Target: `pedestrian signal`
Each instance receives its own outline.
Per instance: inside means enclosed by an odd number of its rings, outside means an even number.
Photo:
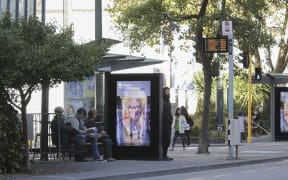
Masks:
[[[262,77],[262,71],[261,67],[257,67],[256,69],[255,67],[255,80],[260,81],[261,81]]]

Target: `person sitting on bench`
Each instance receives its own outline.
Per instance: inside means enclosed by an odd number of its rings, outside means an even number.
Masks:
[[[83,108],[79,108],[77,111],[76,116],[79,122],[79,128],[78,126],[79,131],[83,134],[85,138],[85,142],[90,142],[92,147],[93,159],[94,160],[98,161],[102,161],[104,159],[101,159],[99,151],[99,148],[97,144],[97,140],[95,128],[93,128],[87,129],[84,125],[85,120],[86,122],[87,116],[87,111]]]
[[[74,144],[76,149],[82,151],[80,150],[84,150],[84,146],[83,142],[84,142],[83,138],[71,125],[71,124],[66,122],[66,119],[63,113],[64,113],[64,109],[59,106],[54,109],[55,115],[52,120],[51,123],[51,132],[52,142],[60,151],[60,148],[67,148],[67,149],[71,148],[72,144]],[[84,153],[82,153],[78,151],[75,155],[75,161],[80,162],[81,162],[85,161],[84,157],[85,157]]]
[[[100,142],[104,144],[104,158],[109,162],[116,160],[112,158],[112,145],[113,143],[108,134],[104,131],[98,132],[98,130],[96,126],[95,120],[97,116],[96,110],[94,109],[90,109],[88,113],[88,118],[84,123],[84,127],[89,128],[95,128],[96,134],[97,139],[98,137],[98,142]]]

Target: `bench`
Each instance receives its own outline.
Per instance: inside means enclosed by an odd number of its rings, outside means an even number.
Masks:
[[[60,149],[55,146],[51,147],[48,147],[47,151],[51,156],[52,159],[52,155],[55,161],[57,157],[58,158],[59,158],[59,154],[64,161],[66,156],[70,157],[69,158],[70,161],[74,155],[78,153],[85,153],[85,156],[92,157],[93,155],[92,150],[91,143],[85,143],[84,146],[84,148],[80,149],[78,149],[73,146],[72,146],[69,148],[64,148],[60,147]],[[40,148],[31,148],[29,153],[33,153],[32,161],[36,160],[35,159],[36,154],[40,154],[41,153]],[[99,142],[97,142],[100,154],[103,154],[104,150],[104,146],[103,143]]]
[[[64,148],[60,149],[60,153],[62,154],[62,159],[65,160],[66,153],[69,157],[69,160],[71,160],[73,155],[75,158],[75,155],[78,153],[86,153],[86,149],[85,148],[83,149],[78,149],[74,147],[70,147],[72,148]]]
[[[93,156],[92,148],[92,144],[87,142],[87,143],[84,144],[84,149],[76,149],[76,148],[72,146],[71,148],[67,148],[63,149],[65,148],[60,149],[60,151],[62,155],[62,159],[65,160],[65,157],[67,153],[69,157],[69,160],[71,160],[74,155],[75,157],[75,154],[80,153],[85,153],[85,155],[89,157],[92,156]],[[99,142],[97,142],[98,147],[99,149],[99,153],[102,154],[103,154],[104,150],[103,147],[104,147],[103,143]]]
[[[61,154],[63,160],[65,160],[65,156],[69,155],[69,160],[71,160],[73,155],[74,156],[78,153],[85,153],[86,157],[87,155],[88,157],[93,155],[92,150],[91,143],[85,143],[83,148],[81,149],[75,148],[72,144],[71,148],[62,148],[60,145],[60,149],[58,148],[54,145],[52,145],[51,138],[51,133],[49,133],[48,136],[48,146],[47,153],[51,155],[51,159],[53,155],[54,161],[57,157],[58,159],[60,154]],[[38,144],[40,144],[40,138],[41,134],[39,133],[38,132],[35,136],[34,143],[34,147],[30,147],[29,150],[31,154],[33,154],[32,160],[34,161],[35,159],[36,154],[41,154],[41,151],[39,147],[38,148]],[[99,142],[97,142],[100,154],[103,154],[104,150],[104,148],[103,143]],[[55,155],[56,153],[56,157]]]

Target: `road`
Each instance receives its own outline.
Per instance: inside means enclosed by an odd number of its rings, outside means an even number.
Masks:
[[[288,160],[276,162],[269,163],[252,165],[248,166],[243,166],[230,168],[211,170],[188,173],[179,174],[171,175],[160,176],[148,178],[137,178],[134,180],[176,180],[174,179],[181,180],[229,180],[233,179],[234,180],[248,180],[252,179],[267,180],[287,180],[288,178]]]

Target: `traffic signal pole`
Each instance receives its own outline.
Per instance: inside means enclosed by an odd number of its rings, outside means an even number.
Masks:
[[[250,144],[251,142],[251,121],[252,117],[251,119],[252,109],[252,64],[251,55],[249,52],[249,61],[248,78],[248,115],[247,124],[248,122],[247,129],[248,132],[247,137],[247,143]]]

